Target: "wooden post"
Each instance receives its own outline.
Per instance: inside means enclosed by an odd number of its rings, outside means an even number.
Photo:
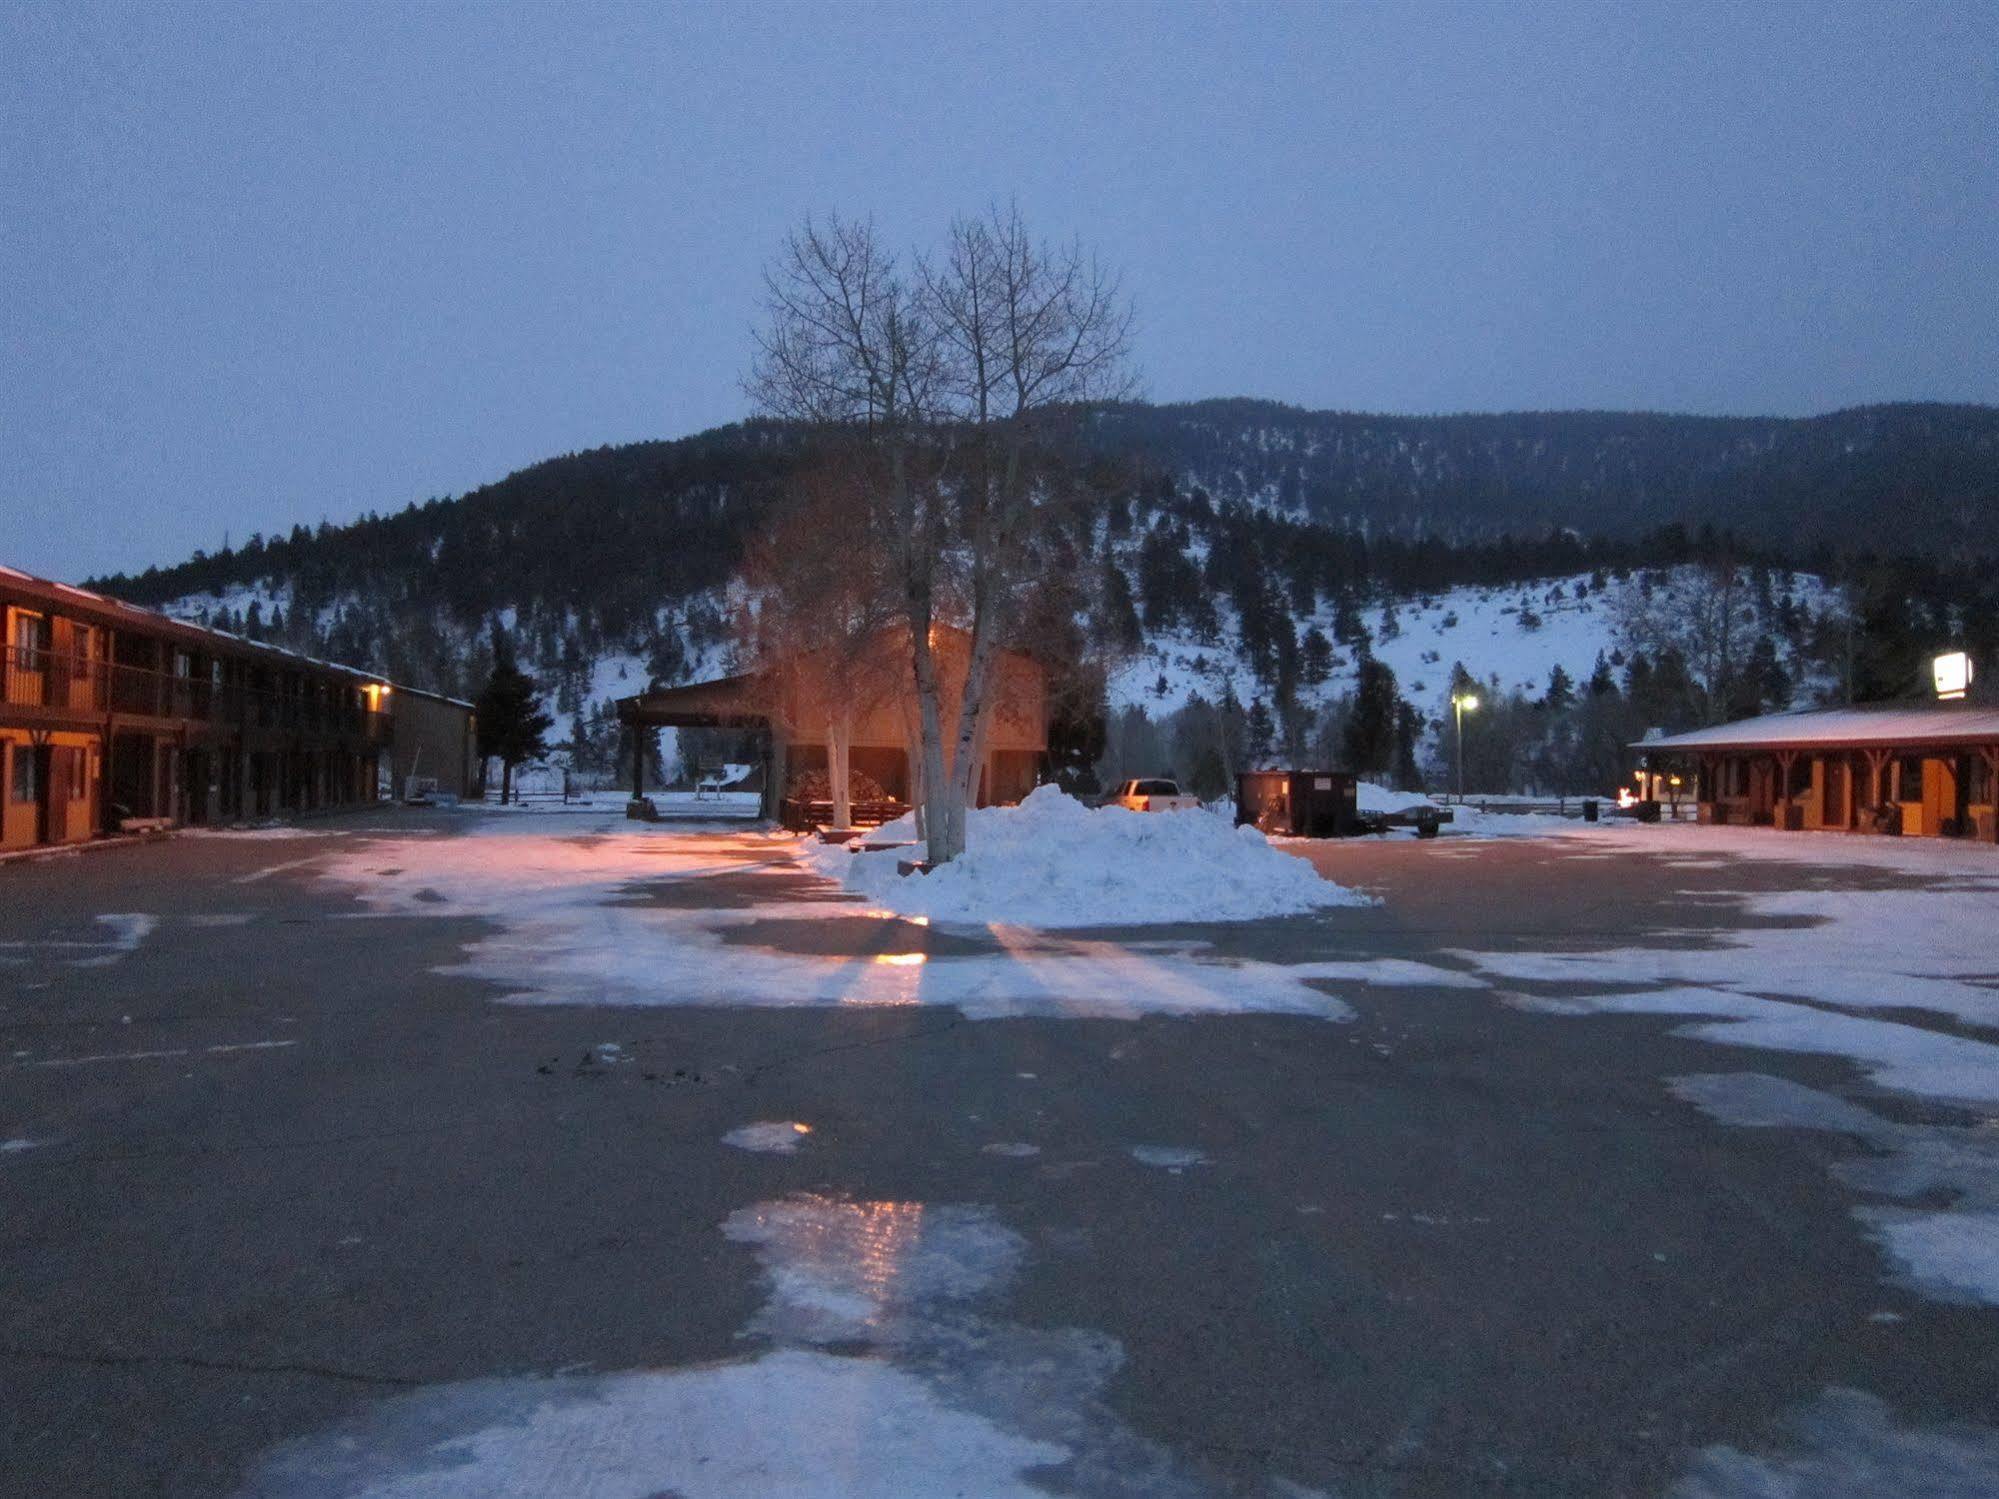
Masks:
[[[644,727],[634,718],[628,722],[632,737],[633,788],[632,799],[636,801],[644,796]]]
[[[1889,756],[1888,750],[1871,748],[1864,751],[1868,763],[1870,816],[1880,823],[1886,790],[1883,775]]]
[[[1789,820],[1791,775],[1798,753],[1794,750],[1780,750],[1775,752],[1779,782],[1773,804],[1773,824],[1780,830],[1787,829]]]

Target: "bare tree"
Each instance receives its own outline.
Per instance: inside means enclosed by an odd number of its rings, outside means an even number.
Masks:
[[[748,596],[739,615],[738,638],[756,678],[765,711],[790,734],[824,730],[833,824],[840,829],[852,826],[850,751],[855,723],[888,700],[898,678],[895,629],[900,619],[882,551],[873,542],[871,497],[877,483],[866,452],[847,449],[810,461],[793,476],[787,505],[751,546],[743,569]]]
[[[955,727],[935,742],[950,745],[949,784],[931,795],[929,841],[933,859],[948,859],[964,849],[966,810],[977,790],[998,654],[1019,618],[1047,512],[1068,490],[1041,457],[1051,421],[1082,402],[1119,398],[1132,392],[1128,339],[1134,315],[1117,278],[1077,243],[1059,249],[1033,239],[1016,204],[953,222],[942,259],[921,265],[922,294],[942,343],[941,386],[966,449],[952,476],[952,540],[961,562],[961,603],[971,647]],[[914,652],[920,699],[934,698],[934,672],[919,639]]]
[[[1077,244],[1059,250],[1032,238],[1016,206],[954,222],[942,254],[907,278],[868,225],[832,220],[794,232],[766,276],[766,318],[747,389],[768,412],[842,430],[875,451],[879,466],[870,497],[884,537],[890,538],[915,694],[922,824],[933,862],[946,862],[965,849],[966,810],[977,791],[1000,651],[1018,622],[1048,510],[1063,490],[1045,457],[1049,426],[1077,403],[1128,395],[1131,311],[1117,280]],[[934,630],[954,624],[970,637],[964,684],[948,726]]]

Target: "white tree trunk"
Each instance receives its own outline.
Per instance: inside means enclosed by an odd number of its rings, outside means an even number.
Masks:
[[[833,714],[829,721],[827,758],[833,825],[836,829],[844,830],[852,828],[850,761],[851,718],[850,711],[843,709]]]
[[[918,711],[913,700],[905,700],[903,712],[907,779],[906,798],[914,816],[917,837],[920,841],[926,837],[926,812],[924,794],[924,740]]]
[[[914,636],[912,653],[922,744],[922,819],[929,862],[946,863],[964,850],[962,808],[956,806],[956,785],[947,765],[935,660],[928,643],[927,628]]]

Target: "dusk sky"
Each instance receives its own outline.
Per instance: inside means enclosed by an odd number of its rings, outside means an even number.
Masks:
[[[1797,415],[1886,400],[1999,401],[1999,4],[1952,5],[1035,5],[55,5],[0,9],[0,562],[64,578],[179,559],[195,547],[459,492],[565,450],[697,431],[738,417],[761,261],[808,211],[872,215],[900,242],[934,237],[952,216],[1013,195],[1041,233],[1084,237],[1124,270],[1140,314],[1137,353],[1150,399],[1256,394],[1306,406],[1403,412],[1590,407]]]

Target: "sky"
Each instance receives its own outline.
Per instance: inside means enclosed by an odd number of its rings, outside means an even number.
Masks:
[[[1051,239],[1081,238],[1122,270],[1138,311],[1136,361],[1151,400],[1256,394],[1310,407],[1396,412],[1592,408],[1801,415],[1885,400],[1999,401],[1999,4],[1758,4],[1139,3],[705,4],[87,5],[0,0],[0,562],[66,579],[178,560],[194,549],[457,493],[560,452],[697,431],[738,418],[762,264],[806,214],[870,216],[899,244],[933,243],[954,217],[1009,198]]]

